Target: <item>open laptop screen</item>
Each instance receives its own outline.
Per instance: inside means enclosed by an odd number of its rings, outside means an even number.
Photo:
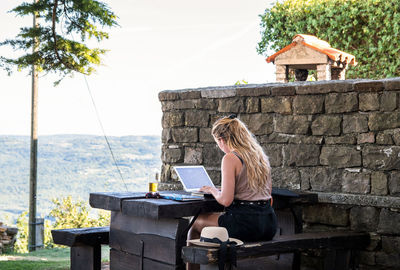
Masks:
[[[210,186],[214,187],[214,185],[211,180],[203,166],[175,166],[174,168],[178,175],[179,179],[183,185],[185,190],[188,191],[198,191],[201,187],[206,186]]]

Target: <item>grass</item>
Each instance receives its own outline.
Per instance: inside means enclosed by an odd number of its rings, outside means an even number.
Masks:
[[[3,270],[66,270],[70,269],[70,248],[54,248],[52,249],[45,249],[39,250],[29,253],[24,254],[16,253],[11,253],[0,255],[0,269]],[[102,246],[102,255],[103,261],[108,261],[109,250],[108,246]]]
[[[16,253],[12,253],[0,255],[0,270],[18,270],[22,269],[31,270],[51,270],[55,269],[60,270],[66,270],[70,268],[69,258],[70,252],[68,248],[55,248],[51,249],[45,249],[36,251],[29,253],[24,254]]]
[[[6,261],[4,262],[0,262],[0,269],[5,270],[22,270],[26,269],[33,270],[66,270],[70,269],[69,264],[69,262],[58,262],[50,261],[44,262],[22,261]]]

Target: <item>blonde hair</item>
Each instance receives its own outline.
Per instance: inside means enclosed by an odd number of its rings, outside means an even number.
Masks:
[[[252,133],[248,129],[244,123],[235,116],[219,118],[214,124],[212,130],[212,135],[218,139],[223,139],[227,146],[238,154],[243,160],[247,167],[248,185],[250,189],[255,190],[266,187],[271,180],[271,170],[268,158]]]

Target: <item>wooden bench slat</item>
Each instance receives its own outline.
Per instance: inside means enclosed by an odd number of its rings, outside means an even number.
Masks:
[[[98,192],[94,193],[90,193],[89,202],[90,206],[94,208],[99,208],[112,211],[120,211],[122,206],[121,205],[122,201],[126,199],[134,199],[145,198],[145,196],[146,192]]]
[[[109,227],[92,227],[90,228],[78,228],[68,229],[52,230],[52,234],[53,238],[55,244],[65,245],[70,247],[78,245],[87,245],[92,246],[104,244],[109,244]]]
[[[320,249],[324,248],[337,249],[354,249],[368,245],[369,241],[369,235],[365,233],[343,232],[321,232],[317,233],[303,233],[291,235],[282,235],[278,238],[270,241],[255,243],[246,243],[243,247],[239,247],[238,252],[238,257],[242,256],[245,257],[251,254],[260,256],[269,255],[280,253],[293,252],[291,251],[302,249]]]
[[[188,201],[182,202],[164,199],[136,199],[134,200],[128,199],[122,201],[122,209],[121,211],[124,215],[142,217],[154,219],[171,218],[178,218],[188,216],[193,216],[200,210],[205,212],[222,211],[223,207],[214,199],[205,199],[201,201]]]
[[[237,249],[237,258],[262,257],[276,254],[293,252],[300,249],[318,249],[322,248],[337,249],[358,249],[367,246],[369,242],[369,235],[366,233],[344,232],[319,232],[317,233],[303,233],[291,235],[283,235],[271,241],[259,242],[249,242],[245,244]],[[199,264],[205,264],[216,263],[218,259],[218,250],[214,248],[209,248],[194,246],[190,246],[182,248],[182,256],[184,261]]]

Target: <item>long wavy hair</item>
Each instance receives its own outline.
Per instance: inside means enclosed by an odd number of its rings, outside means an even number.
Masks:
[[[250,189],[255,190],[266,187],[271,180],[271,170],[268,157],[264,152],[262,148],[255,138],[253,134],[251,133],[243,122],[234,116],[219,118],[214,124],[212,130],[212,135],[217,139],[223,139],[229,148],[236,152],[243,160],[246,165],[248,180],[248,185]]]

